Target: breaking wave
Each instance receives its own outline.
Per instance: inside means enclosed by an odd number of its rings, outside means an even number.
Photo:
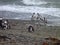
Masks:
[[[22,6],[10,5],[3,5],[1,6],[0,7],[0,11],[8,11],[20,13],[20,12],[27,13],[31,13],[35,12],[36,13],[41,13],[50,15],[60,17],[60,9],[58,8],[45,8],[33,6]]]
[[[38,0],[22,0],[23,3],[27,5],[36,5],[47,4],[47,2]]]

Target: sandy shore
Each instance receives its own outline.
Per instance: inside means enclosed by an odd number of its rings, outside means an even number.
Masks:
[[[34,27],[35,31],[30,33],[31,32],[28,32],[26,23],[22,23],[25,21],[18,21],[16,20],[11,22],[10,20],[11,25],[10,23],[11,27],[11,29],[4,30],[0,30],[0,35],[5,35],[12,38],[13,37],[15,37],[16,40],[18,45],[20,44],[23,45],[25,44],[24,41],[24,40],[28,42],[33,42],[33,43],[29,43],[28,45],[32,44],[33,45],[34,42],[34,41],[38,40],[38,42],[41,38],[50,37],[48,36],[54,37],[60,39],[60,26],[42,26],[38,25],[40,26],[34,25]],[[24,44],[20,43],[17,42],[21,41],[22,39]],[[27,22],[27,24],[28,24],[28,23]],[[11,37],[11,35],[12,35],[12,36]],[[27,45],[27,42],[26,44]]]

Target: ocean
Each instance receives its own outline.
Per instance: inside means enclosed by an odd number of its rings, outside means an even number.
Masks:
[[[0,0],[0,17],[9,18],[9,19],[23,19],[23,20],[28,20],[31,19],[32,13],[36,12],[35,13],[38,13],[41,14],[41,16],[46,17],[48,19],[48,21],[51,21],[51,18],[53,21],[52,22],[56,22],[55,20],[57,19],[58,21],[57,22],[59,22],[60,19],[60,0]],[[53,18],[53,19],[52,18]]]

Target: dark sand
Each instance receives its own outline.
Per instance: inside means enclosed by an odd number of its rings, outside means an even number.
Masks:
[[[35,41],[38,41],[38,45],[40,44],[39,42],[40,42],[40,41],[43,38],[52,36],[51,37],[54,37],[60,39],[60,26],[40,26],[40,25],[36,25],[33,23],[29,21],[25,21],[23,20],[23,21],[22,20],[9,20],[9,22],[11,26],[11,29],[7,29],[7,30],[0,30],[0,35],[5,35],[12,38],[14,37],[15,40],[16,40],[16,43],[12,44],[9,43],[9,44],[7,44],[7,45],[34,45],[34,43]],[[30,32],[28,32],[27,27],[28,24],[32,24],[34,26],[35,32],[32,32],[30,33]],[[22,39],[23,41],[21,41]],[[12,36],[11,36],[12,35]],[[21,35],[22,35],[22,36]],[[5,45],[6,45],[6,44]]]

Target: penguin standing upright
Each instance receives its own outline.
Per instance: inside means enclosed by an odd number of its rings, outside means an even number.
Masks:
[[[28,32],[34,32],[34,29],[32,25],[31,24],[28,28]]]

